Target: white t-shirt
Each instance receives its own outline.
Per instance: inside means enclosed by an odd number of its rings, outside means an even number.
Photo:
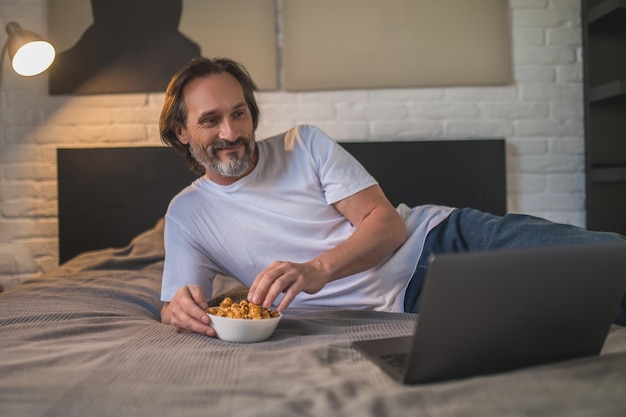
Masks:
[[[219,185],[204,177],[197,179],[173,199],[166,214],[165,237],[166,252],[162,286],[162,301],[169,301],[180,287],[187,285],[201,285],[209,298],[212,294],[212,281],[217,273],[234,277],[246,286],[250,286],[257,274],[275,260],[305,262],[338,245],[353,233],[354,227],[331,205],[377,183],[351,155],[315,126],[302,125],[274,137],[258,142],[259,157],[257,165],[250,173],[233,184],[225,186]],[[407,242],[387,261],[378,267],[330,282],[316,294],[300,293],[290,305],[294,307],[334,307],[388,311],[402,311],[405,289],[415,268],[427,233],[449,215],[451,208],[439,206],[421,206],[411,209],[402,205],[397,209],[405,220],[409,234]]]

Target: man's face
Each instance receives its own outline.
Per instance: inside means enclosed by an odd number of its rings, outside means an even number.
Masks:
[[[183,93],[188,112],[186,125],[177,128],[177,135],[180,142],[189,146],[192,156],[205,167],[208,177],[221,184],[229,184],[248,174],[256,164],[255,153],[256,145],[254,135],[252,116],[246,103],[241,85],[233,76],[226,72],[192,80],[186,86]]]

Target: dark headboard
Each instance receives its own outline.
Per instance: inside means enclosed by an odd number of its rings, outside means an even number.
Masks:
[[[183,188],[194,180],[195,176],[188,170],[184,161],[173,149],[164,147],[132,147],[126,148],[57,149],[59,242],[59,262],[62,263],[81,252],[109,247],[121,247],[127,245],[135,235],[152,227],[165,212],[170,199]]]
[[[131,147],[127,148],[104,148],[58,149],[58,187],[59,259],[61,263],[84,251],[125,246],[134,236],[152,227],[165,212],[170,199],[196,177],[187,170],[184,160],[173,150],[166,147]],[[429,203],[472,207],[498,214],[506,213],[505,140],[491,140],[422,141],[404,142],[341,142],[343,146],[356,157],[377,180],[393,204],[405,203],[410,206]]]
[[[456,207],[472,207],[496,214],[503,215],[506,211],[506,188],[505,141],[499,140],[462,140],[395,142],[371,142],[341,143],[378,181],[387,197],[394,206],[404,203],[411,207],[424,204],[438,204]]]

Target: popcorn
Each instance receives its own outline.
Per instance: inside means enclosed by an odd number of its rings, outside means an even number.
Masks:
[[[279,316],[278,312],[274,310],[270,310],[257,304],[251,303],[246,300],[243,300],[238,303],[234,303],[230,297],[227,297],[220,303],[219,307],[210,307],[207,309],[207,313],[218,316],[230,318],[246,319],[250,319],[254,320],[274,318]]]

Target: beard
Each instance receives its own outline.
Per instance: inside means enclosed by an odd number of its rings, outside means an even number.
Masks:
[[[207,146],[203,146],[194,141],[190,141],[189,150],[194,159],[206,169],[225,177],[238,177],[243,175],[247,172],[251,165],[256,147],[255,136],[249,137],[240,136],[235,141],[231,142],[223,140],[218,140],[211,145]],[[244,154],[240,157],[234,152],[228,155],[229,159],[225,162],[220,160],[216,153],[219,150],[240,146],[244,144]]]

